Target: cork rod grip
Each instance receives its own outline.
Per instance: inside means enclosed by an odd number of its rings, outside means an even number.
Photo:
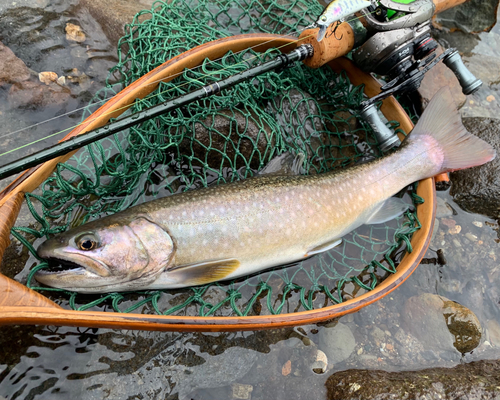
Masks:
[[[337,26],[335,30],[330,27],[322,41],[318,42],[316,39],[318,34],[319,28],[309,29],[303,31],[299,37],[299,44],[310,44],[313,46],[314,52],[313,56],[303,61],[305,65],[311,68],[318,68],[330,61],[345,55],[351,51],[354,45],[354,33],[350,25],[345,22]]]

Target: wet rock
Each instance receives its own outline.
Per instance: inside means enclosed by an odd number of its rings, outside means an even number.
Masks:
[[[339,322],[335,326],[330,328],[324,327],[319,333],[319,347],[327,356],[329,364],[337,364],[347,359],[354,350],[356,343],[355,339],[349,327]]]
[[[466,96],[462,93],[462,89],[458,80],[454,73],[441,61],[427,72],[418,90],[418,92],[421,97],[422,107],[425,108],[439,89],[446,86],[450,88],[457,107],[461,107],[466,101]],[[443,53],[443,48],[439,45],[435,52],[438,56]]]
[[[112,44],[116,45],[118,41],[124,34],[124,26],[132,22],[135,15],[141,10],[151,8],[153,0],[128,1],[116,0],[81,0],[80,4],[86,8],[92,16],[102,27],[106,35]],[[137,22],[141,22],[151,16],[151,14],[146,14],[139,18]]]
[[[477,32],[486,31],[492,28],[495,24],[498,4],[498,0],[471,0],[438,14],[435,18],[435,21],[440,25],[449,29],[457,28],[462,30],[465,32]]]
[[[384,331],[377,327],[374,327],[370,333],[372,337],[375,341],[377,343],[383,342],[385,338],[385,334]]]
[[[326,354],[322,351],[317,349],[316,358],[314,362],[311,366],[311,368],[315,373],[320,374],[326,372],[328,365],[328,360]]]
[[[443,314],[446,320],[449,331],[454,335],[455,339],[454,346],[461,353],[468,353],[475,349],[480,343],[482,335],[482,330],[480,322],[474,313],[467,308],[453,301],[445,301],[444,305]]]
[[[498,172],[500,169],[500,157],[480,167],[476,167],[454,172],[449,175],[452,182],[452,187],[450,192],[454,199],[461,207],[467,211],[483,214],[496,219],[500,218],[500,176]],[[478,118],[464,118],[463,122],[467,129],[490,144],[496,149],[497,153],[500,152],[500,120],[496,119]]]
[[[454,368],[434,368],[411,372],[396,372],[357,370],[349,370],[336,373],[329,377],[326,383],[327,391],[327,399],[334,400],[338,399],[349,400],[359,399],[368,400],[411,399],[439,400],[448,399],[488,400],[499,399],[498,388],[500,384],[500,361],[480,361],[460,365]]]
[[[233,399],[237,399],[250,400],[251,398],[251,394],[253,390],[253,386],[249,385],[239,384],[233,384],[232,387],[232,391]]]
[[[28,80],[31,74],[29,69],[23,61],[17,57],[15,55],[12,51],[1,42],[0,43],[0,86],[6,84],[10,84],[18,82],[22,82]]]
[[[274,104],[279,108],[276,110],[272,107],[272,111],[279,125],[283,127],[285,140],[292,142],[296,142],[300,147],[303,142],[311,142],[307,148],[308,157],[315,153],[322,144],[319,132],[324,129],[320,116],[320,111],[318,105],[312,96],[307,93],[294,88],[289,91],[285,96],[275,99]]]
[[[185,139],[180,146],[180,153],[188,156],[192,156],[201,160],[202,164],[206,163],[210,167],[218,170],[223,165],[238,168],[248,165],[256,170],[260,167],[261,155],[264,159],[275,145],[275,137],[270,126],[252,111],[242,111],[234,109],[232,110],[221,110],[209,116],[204,120],[195,122],[193,127],[194,139]]]
[[[484,54],[479,57],[471,56],[464,56],[463,59],[465,64],[470,71],[477,78],[481,79],[484,85],[488,86],[496,84],[500,81],[500,58],[493,56],[484,55]]]
[[[65,28],[66,34],[66,39],[69,41],[82,42],[86,40],[86,38],[85,34],[80,26],[71,23],[67,23]]]
[[[465,307],[444,297],[427,293],[418,296],[414,296],[408,299],[404,307],[403,322],[407,331],[412,333],[424,346],[424,348],[439,351],[449,351],[455,349],[462,353],[470,352],[479,345],[482,333],[482,329],[478,319],[472,311]]]
[[[8,100],[11,107],[30,108],[43,107],[61,104],[68,100],[70,96],[69,90],[58,85],[54,84],[47,86],[38,82],[28,81],[23,82],[19,82],[12,85],[8,94]]]
[[[437,201],[436,218],[442,218],[449,217],[453,215],[453,210],[449,204],[442,198],[438,196],[437,197],[436,199]]]
[[[80,71],[76,68],[73,68],[66,77],[66,80],[78,86],[80,90],[87,90],[90,86],[92,83],[91,79],[85,73]]]
[[[492,345],[496,347],[500,347],[500,324],[495,320],[489,320],[487,323],[487,329],[489,340]]]

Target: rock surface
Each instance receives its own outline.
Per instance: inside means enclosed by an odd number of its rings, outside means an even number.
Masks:
[[[43,84],[39,82],[26,81],[13,84],[10,89],[8,95],[8,100],[10,105],[15,108],[19,107],[24,108],[34,108],[50,106],[64,103],[70,96],[70,91],[54,83],[49,85]]]
[[[462,89],[458,80],[454,73],[441,61],[426,73],[418,92],[421,97],[422,107],[425,108],[432,98],[437,92],[439,89],[446,86],[449,87],[455,100],[457,107],[461,107],[466,101],[466,96],[462,93]],[[438,55],[442,54],[444,50],[439,44],[435,53]]]
[[[319,348],[326,354],[329,364],[337,364],[347,359],[354,350],[356,343],[355,339],[349,327],[344,324],[339,322],[333,327],[329,328],[325,327],[319,333]]]
[[[209,116],[202,121],[198,121],[193,124],[194,140],[186,139],[180,145],[180,153],[187,156],[192,156],[211,167],[217,170],[223,165],[227,167],[231,165],[236,168],[241,168],[248,164],[251,168],[258,169],[261,161],[275,145],[275,136],[271,127],[252,111],[242,111],[235,109],[231,110],[221,110]]]
[[[22,82],[30,78],[31,73],[29,69],[24,62],[15,55],[10,49],[0,42],[0,86],[6,84],[10,84],[18,82]]]
[[[411,399],[439,400],[446,399],[489,400],[500,400],[499,388],[500,384],[500,361],[480,361],[467,364],[463,364],[451,369],[443,368],[424,369],[419,371],[397,372],[357,370],[349,370],[336,373],[329,377],[326,383],[328,394],[326,398],[332,400],[336,399],[348,400],[361,399],[366,400]]]
[[[496,22],[496,17],[498,4],[498,0],[470,0],[460,5],[447,10],[437,15],[435,21],[442,26],[450,29],[457,28],[462,30],[465,32],[479,32],[489,30]]]
[[[500,156],[494,160],[482,166],[454,172],[449,175],[452,183],[451,193],[455,200],[461,207],[467,211],[483,214],[496,219],[500,219],[500,176],[498,172],[500,169]],[[500,151],[500,119],[476,118],[464,118],[463,123],[470,132],[483,139],[494,147],[499,155]]]
[[[444,350],[451,350],[455,349],[462,353],[470,352],[479,345],[481,339],[482,331],[481,324],[473,312],[465,307],[444,297],[428,293],[417,296],[413,296],[406,301],[403,319],[406,330],[416,337],[424,346],[425,349]]]
[[[153,0],[128,1],[116,0],[81,0],[80,4],[87,9],[95,20],[102,26],[110,42],[116,46],[119,39],[125,34],[124,25],[131,23],[135,15],[142,10],[151,8]],[[149,17],[151,14],[146,14],[140,21]]]

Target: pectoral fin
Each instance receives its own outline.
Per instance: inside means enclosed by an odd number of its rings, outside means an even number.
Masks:
[[[314,248],[313,248],[306,253],[305,257],[307,257],[320,253],[324,252],[333,248],[341,244],[343,239],[339,238],[341,239],[336,239],[323,244]]]
[[[224,279],[226,277],[233,272],[240,266],[240,262],[235,259],[228,259],[224,260],[219,260],[202,262],[198,263],[179,266],[167,271],[169,280],[184,284],[188,286],[202,285]]]
[[[365,223],[368,224],[377,224],[386,222],[395,218],[401,215],[409,208],[409,204],[405,203],[402,199],[395,197],[391,197],[382,203],[382,204],[369,218]]]

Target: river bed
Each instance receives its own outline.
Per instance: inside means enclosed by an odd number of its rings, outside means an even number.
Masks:
[[[437,367],[449,367],[485,359],[496,360],[500,358],[500,247],[498,223],[494,219],[465,212],[456,204],[448,191],[439,191],[434,235],[424,261],[403,285],[386,297],[356,313],[339,318],[326,324],[301,326],[293,329],[228,333],[169,333],[44,326],[0,327],[0,395],[8,399],[66,399],[71,396],[82,399],[311,399],[327,398],[326,379],[337,372],[352,369],[379,369],[395,372]],[[36,3],[20,1],[0,3],[0,40],[35,72],[54,71],[60,76],[75,77],[62,93],[30,108],[14,107],[7,91],[0,87],[0,123],[3,132],[11,132],[84,106],[105,81],[108,69],[116,63],[115,49],[99,24],[77,0],[51,2],[40,0]],[[470,332],[451,333],[444,319],[439,317],[440,296],[458,303],[474,314],[479,328]],[[496,26],[492,31],[468,36],[468,41],[463,41],[468,60],[484,57],[500,57],[497,45],[500,31]],[[485,88],[467,102],[463,110],[464,116],[478,116],[477,112],[494,118],[500,97],[497,82],[488,83]],[[55,132],[75,124],[81,116],[76,112],[33,129],[24,139],[27,143],[50,131]],[[81,26],[88,35],[84,43],[66,41],[64,30],[68,22]],[[1,139],[5,148],[11,148],[13,139],[18,146],[18,133]],[[450,42],[460,33],[452,32],[439,38]],[[324,354],[327,360],[324,373],[318,361]],[[467,340],[476,343],[469,351]]]

